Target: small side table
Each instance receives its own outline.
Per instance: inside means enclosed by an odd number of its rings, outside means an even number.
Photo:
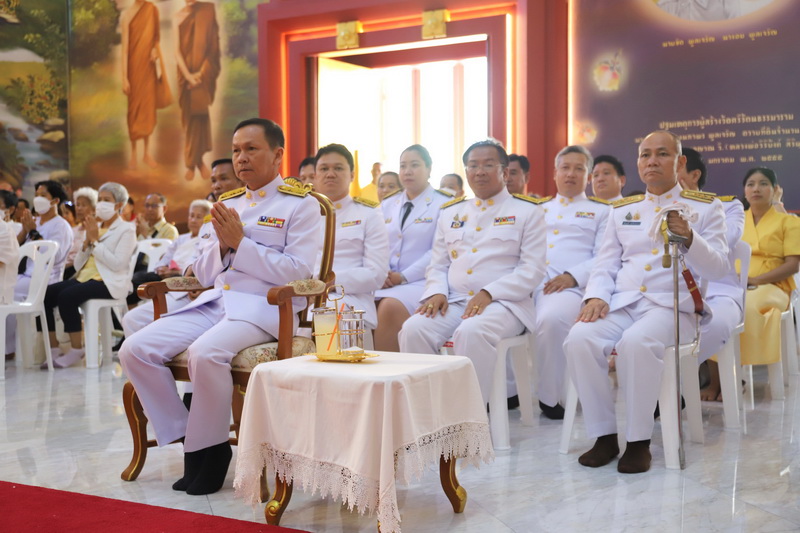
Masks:
[[[464,512],[467,493],[458,483],[455,471],[456,459],[461,458],[475,465],[492,460],[494,456],[487,417],[474,368],[467,357],[379,352],[379,357],[358,363],[321,362],[310,356],[262,364],[253,371],[248,386],[241,425],[234,486],[238,495],[251,503],[259,502],[261,472],[268,466],[276,471],[276,491],[265,509],[267,523],[277,525],[289,501],[294,485],[343,501],[352,509],[377,511],[380,528],[385,533],[401,530],[396,494],[396,480],[404,483],[420,478],[427,467],[439,465],[442,486],[456,513]]]

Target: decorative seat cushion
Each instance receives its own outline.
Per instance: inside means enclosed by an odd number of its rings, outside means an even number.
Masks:
[[[263,343],[246,348],[238,353],[231,361],[231,366],[232,370],[243,371],[251,371],[257,365],[264,362],[269,362],[277,360],[277,355],[278,341]],[[295,336],[292,342],[292,358],[306,354],[315,352],[315,345],[313,340],[307,337]],[[167,366],[177,366],[188,367],[188,349],[174,357],[171,361],[167,363]]]

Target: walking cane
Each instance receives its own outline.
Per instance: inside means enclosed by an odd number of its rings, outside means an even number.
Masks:
[[[685,242],[688,238],[671,232],[668,227],[667,220],[669,212],[662,215],[661,232],[664,237],[665,252],[662,261],[662,266],[666,268],[673,267],[673,307],[674,329],[674,351],[676,382],[676,393],[678,428],[678,451],[681,470],[685,469],[685,458],[683,433],[681,419],[681,375],[680,364],[679,291],[679,263],[680,256],[678,248],[679,244]]]

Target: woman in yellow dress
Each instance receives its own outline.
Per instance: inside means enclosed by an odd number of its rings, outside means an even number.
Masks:
[[[744,185],[745,197],[750,207],[745,213],[744,233],[742,239],[752,247],[752,255],[748,275],[748,288],[745,306],[745,331],[740,336],[742,365],[775,363],[780,360],[781,352],[780,321],[782,312],[786,310],[789,304],[791,292],[796,288],[793,277],[800,263],[800,219],[777,211],[773,205],[777,183],[776,175],[772,169],[762,167],[749,170],[745,176]]]

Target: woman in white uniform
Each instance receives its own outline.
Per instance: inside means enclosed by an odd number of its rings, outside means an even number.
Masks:
[[[384,351],[399,351],[397,336],[404,322],[418,306],[425,286],[425,272],[430,260],[433,240],[441,205],[450,200],[452,196],[434,189],[428,182],[431,174],[432,160],[427,150],[423,146],[414,144],[403,151],[400,158],[399,174],[404,189],[385,197],[381,205],[389,237],[390,257],[389,271],[382,289],[375,292],[378,314],[378,325],[374,333],[375,350]]]

